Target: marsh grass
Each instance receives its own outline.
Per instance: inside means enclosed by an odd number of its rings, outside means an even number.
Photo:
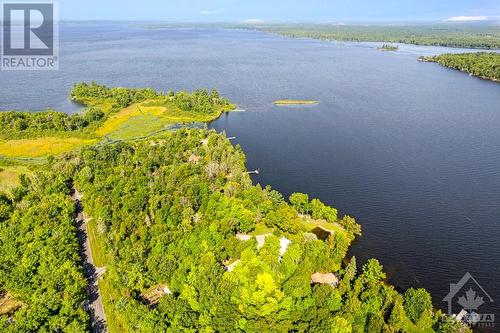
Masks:
[[[25,174],[30,174],[31,170],[27,167],[22,165],[18,165],[4,166],[0,165],[0,192],[5,193],[11,193],[11,191],[20,185],[20,175]]]
[[[0,155],[7,157],[41,157],[60,154],[83,146],[93,144],[98,141],[95,139],[84,139],[73,137],[64,138],[54,137],[43,137],[41,138],[0,141]]]

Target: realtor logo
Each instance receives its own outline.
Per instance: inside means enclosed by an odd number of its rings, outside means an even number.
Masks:
[[[58,69],[58,42],[57,3],[53,2],[21,2],[2,2],[2,35],[1,70],[51,70]]]
[[[448,314],[457,320],[462,321],[471,326],[486,327],[493,328],[495,321],[494,314],[490,314],[478,313],[480,307],[488,303],[493,303],[494,301],[491,297],[470,273],[466,273],[458,283],[454,284],[450,284],[450,291],[447,296],[443,299],[443,302],[448,302]]]

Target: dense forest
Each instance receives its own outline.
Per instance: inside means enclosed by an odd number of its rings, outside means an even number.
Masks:
[[[138,89],[118,87],[119,88],[111,88],[93,82],[89,84],[85,83],[80,83],[75,85],[70,93],[72,100],[81,103],[85,105],[102,104],[103,101],[110,102],[112,106],[119,109],[124,108],[131,104],[158,97],[159,95],[157,92],[151,89]]]
[[[19,188],[10,196],[0,195],[0,332],[82,332],[87,331],[90,317],[83,305],[86,298],[85,290],[87,283],[83,274],[77,236],[77,229],[74,223],[75,206],[69,195],[69,190],[65,176],[58,172],[42,171],[30,179],[23,177]]]
[[[294,193],[288,199],[272,188],[253,184],[245,167],[245,156],[239,146],[233,147],[224,135],[205,129],[179,129],[142,140],[100,143],[51,158],[28,177],[22,177],[19,187],[7,195],[0,196],[0,332],[90,332],[90,317],[86,310],[86,287],[75,222],[75,205],[69,196],[72,184],[83,193],[83,208],[88,219],[94,262],[107,270],[99,283],[110,332],[385,332],[471,332],[465,326],[433,309],[430,293],[422,289],[409,289],[402,295],[385,282],[386,276],[380,263],[374,258],[358,266],[356,259],[347,257],[349,246],[361,233],[361,226],[351,216],[340,216],[336,209],[303,193]],[[121,107],[156,96],[156,103],[173,103],[184,112],[207,113],[216,108],[227,108],[230,104],[215,91],[198,90],[192,94],[182,93],[158,94],[149,90],[122,91],[92,84],[75,86],[72,96],[90,107],[100,107],[107,103]],[[23,130],[37,128],[33,124]]]
[[[438,56],[424,57],[419,58],[423,61],[436,62],[443,66],[469,73],[472,75],[495,81],[500,81],[500,53],[490,52],[480,52],[478,53],[448,54],[443,54]]]
[[[21,112],[17,111],[9,112],[0,112],[0,139],[8,139],[31,138],[65,133],[70,134],[81,133],[90,125],[101,121],[105,115],[99,108],[89,108],[82,114],[77,114],[69,115],[65,113],[50,110],[42,112]]]
[[[259,25],[257,29],[282,35],[292,37],[342,41],[369,42],[404,43],[409,44],[442,46],[466,48],[480,48],[489,49],[500,48],[500,30],[497,26],[491,25],[452,25],[448,24],[432,25],[338,25],[316,24],[304,24],[284,25]]]

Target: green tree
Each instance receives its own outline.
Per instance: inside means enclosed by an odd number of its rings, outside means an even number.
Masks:
[[[298,212],[302,214],[306,214],[310,212],[309,197],[307,194],[299,193],[293,193],[289,198],[289,200],[291,204]]]
[[[418,289],[410,288],[405,292],[404,297],[404,308],[407,315],[410,320],[421,327],[420,323],[427,324],[427,320],[431,319],[432,313],[432,302],[430,294],[424,289],[420,288]]]
[[[377,259],[369,259],[365,265],[363,267],[363,271],[361,277],[362,281],[363,281],[368,284],[373,284],[382,280],[386,278],[386,274],[383,271],[383,267],[379,262]]]
[[[333,319],[332,324],[332,328],[331,333],[351,333],[352,331],[352,326],[349,322],[349,321],[344,318],[339,316],[335,316]]]

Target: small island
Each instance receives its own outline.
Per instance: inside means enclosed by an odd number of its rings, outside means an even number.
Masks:
[[[435,62],[443,66],[464,72],[469,73],[469,75],[496,82],[500,82],[500,53],[492,52],[478,52],[476,53],[448,54],[444,54],[436,56],[423,56],[419,58],[419,61],[424,62]]]
[[[277,100],[272,103],[279,106],[294,105],[314,105],[319,104],[319,101],[313,100],[296,100],[287,99],[283,100]]]
[[[381,47],[377,48],[377,50],[384,51],[395,51],[399,50],[399,47],[396,45],[387,44],[383,44]]]

